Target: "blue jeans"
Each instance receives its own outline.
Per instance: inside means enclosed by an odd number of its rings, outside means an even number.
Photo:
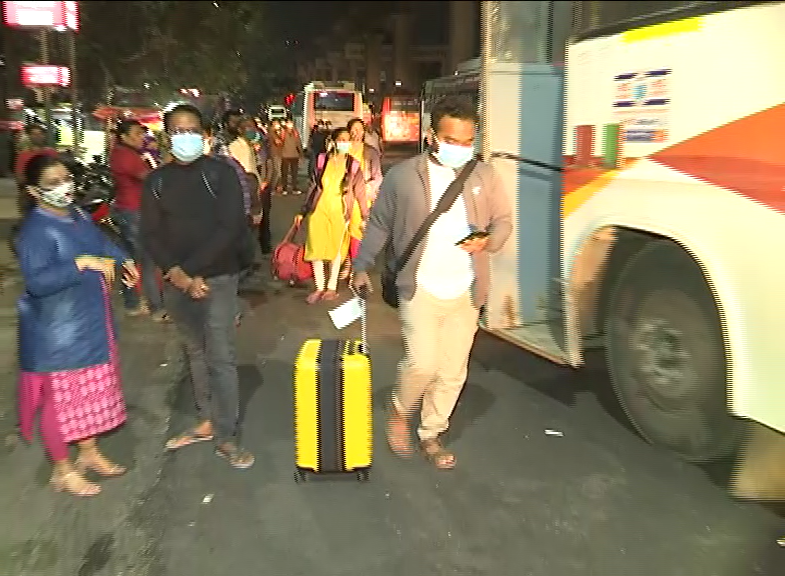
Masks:
[[[155,312],[163,308],[162,295],[158,284],[155,264],[142,248],[139,236],[140,212],[121,209],[115,209],[114,217],[123,238],[132,249],[131,256],[135,261],[141,272],[142,293],[146,299],[151,312]],[[122,290],[125,308],[130,310],[140,307],[139,294],[135,288],[129,288],[123,285]]]
[[[239,385],[236,358],[236,335],[235,318],[238,308],[238,274],[209,277],[206,282],[210,289],[209,294],[203,299],[195,300],[169,283],[164,284],[164,295],[168,312],[184,341],[199,421],[212,421],[218,444],[235,440],[238,433],[239,405]]]

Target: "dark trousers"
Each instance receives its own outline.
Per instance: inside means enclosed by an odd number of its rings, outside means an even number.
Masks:
[[[115,209],[114,216],[123,239],[132,249],[130,256],[134,258],[141,274],[142,294],[146,299],[151,312],[156,312],[163,308],[161,292],[158,282],[158,276],[156,267],[152,259],[142,247],[139,236],[140,224],[140,213],[136,211],[131,211],[120,209]],[[139,294],[136,287],[129,287],[122,285],[122,291],[125,307],[128,311],[137,308],[140,303]]]
[[[216,442],[221,443],[235,440],[238,434],[239,404],[239,387],[236,356],[236,332],[235,321],[238,310],[238,274],[231,274],[206,279],[210,292],[204,299],[195,300],[169,283],[165,285],[164,296],[167,309],[184,341],[196,407],[200,421],[212,421],[215,431]]]
[[[282,174],[281,185],[283,189],[290,192],[298,189],[297,185],[299,164],[299,158],[282,158],[282,166],[281,170]]]
[[[281,179],[282,159],[280,156],[272,155],[267,159],[268,179],[268,186],[271,191],[275,191],[281,184]]]
[[[271,200],[273,189],[269,186],[261,193],[262,211],[262,217],[258,232],[258,236],[259,244],[262,254],[268,254],[272,252],[271,228],[270,230],[271,222],[270,218],[271,212]]]

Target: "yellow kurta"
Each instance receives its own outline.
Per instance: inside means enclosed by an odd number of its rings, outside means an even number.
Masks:
[[[361,213],[358,202],[355,201],[352,210],[349,225],[349,236],[358,240],[361,240],[363,235],[361,227],[362,219]],[[364,155],[364,145],[360,144],[359,146],[354,145],[349,153],[360,163],[360,173],[364,175],[366,169]],[[366,198],[369,198],[368,193],[368,188],[366,185]],[[370,209],[370,200],[367,205]]]
[[[307,234],[304,259],[308,261],[326,260],[331,261],[340,255],[342,259],[347,256],[349,244],[349,237],[344,216],[344,204],[341,186],[345,171],[346,164],[343,160],[332,158],[327,162],[322,179],[322,192],[313,212],[307,217]]]

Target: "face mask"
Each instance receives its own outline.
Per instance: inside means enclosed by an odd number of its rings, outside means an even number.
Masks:
[[[351,146],[351,142],[344,141],[340,141],[335,143],[336,149],[338,153],[345,154],[349,152]]]
[[[40,199],[45,203],[56,208],[65,208],[72,204],[74,199],[74,186],[73,182],[66,182],[50,189],[39,188]]]
[[[257,131],[253,130],[246,130],[245,133],[245,137],[251,142],[255,142],[259,140],[259,135]]]
[[[174,157],[181,162],[188,163],[192,162],[204,154],[204,141],[201,134],[189,133],[183,134],[176,134],[171,137],[171,150]]]
[[[470,161],[474,155],[474,151],[473,147],[462,146],[444,143],[438,140],[438,149],[434,154],[437,160],[446,167],[456,169],[460,168]]]

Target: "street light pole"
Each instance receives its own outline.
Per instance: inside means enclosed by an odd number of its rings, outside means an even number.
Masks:
[[[73,150],[74,157],[81,158],[82,128],[80,109],[78,102],[78,86],[77,63],[76,38],[76,32],[73,30],[68,30],[68,37],[69,61],[71,89],[71,114],[72,128]]]
[[[44,86],[42,91],[44,100],[44,120],[47,132],[47,145],[52,145],[54,135],[52,130],[51,97],[51,88]],[[41,64],[49,65],[49,30],[45,28],[40,30],[39,36]]]

